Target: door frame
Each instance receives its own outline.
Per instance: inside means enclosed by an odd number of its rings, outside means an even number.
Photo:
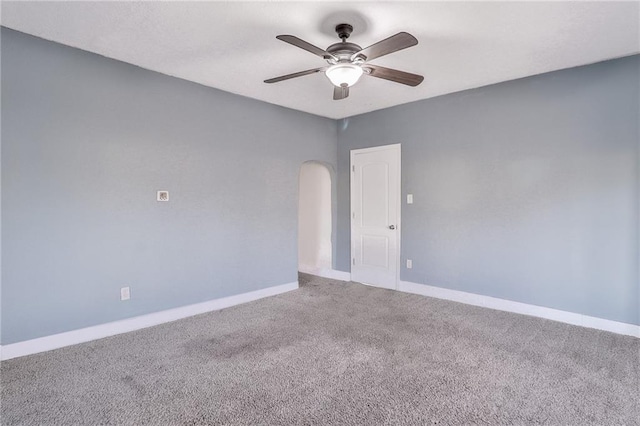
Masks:
[[[401,152],[401,143],[397,143],[366,148],[350,150],[350,162],[349,166],[350,188],[350,213],[349,217],[350,231],[350,270],[353,265],[353,260],[355,256],[353,221],[354,215],[353,195],[354,191],[354,181],[353,177],[355,172],[353,161],[356,154],[390,150],[395,150],[398,154],[397,158],[398,164],[398,176],[397,189],[398,197],[396,206],[397,210],[397,222],[396,226],[397,234],[396,277],[395,290],[399,290],[400,279],[401,257],[401,232],[402,228],[401,223],[402,189]]]

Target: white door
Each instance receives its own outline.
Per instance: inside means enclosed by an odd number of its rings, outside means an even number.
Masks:
[[[398,281],[400,246],[400,233],[399,229],[400,215],[400,144],[351,151],[351,252],[352,256],[351,277],[353,281],[385,288],[396,289]]]

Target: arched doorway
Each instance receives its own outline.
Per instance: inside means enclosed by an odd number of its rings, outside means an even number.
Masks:
[[[302,272],[321,275],[323,271],[332,270],[332,243],[331,239],[332,227],[332,190],[331,173],[327,166],[318,162],[306,162],[301,166],[299,178],[299,205],[298,236],[298,269]]]

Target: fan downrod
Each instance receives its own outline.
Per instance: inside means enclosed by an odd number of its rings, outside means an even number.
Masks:
[[[343,23],[342,24],[338,24],[335,28],[336,33],[337,33],[339,38],[344,42],[348,39],[350,35],[353,31],[353,27],[349,24]]]

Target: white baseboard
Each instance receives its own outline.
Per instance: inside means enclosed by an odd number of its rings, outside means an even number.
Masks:
[[[86,342],[157,325],[196,315],[237,305],[298,289],[298,281],[245,293],[153,313],[85,328],[43,337],[2,346],[0,350],[0,359],[4,360],[37,353]]]
[[[510,312],[548,319],[574,325],[606,331],[640,338],[640,326],[632,324],[625,323],[549,308],[481,295],[443,288],[409,282],[400,281],[398,290],[405,292],[463,303],[497,310]]]
[[[312,267],[304,265],[300,265],[298,269],[301,272],[318,276],[326,278],[344,281],[351,281],[351,275],[350,273],[326,268]]]

